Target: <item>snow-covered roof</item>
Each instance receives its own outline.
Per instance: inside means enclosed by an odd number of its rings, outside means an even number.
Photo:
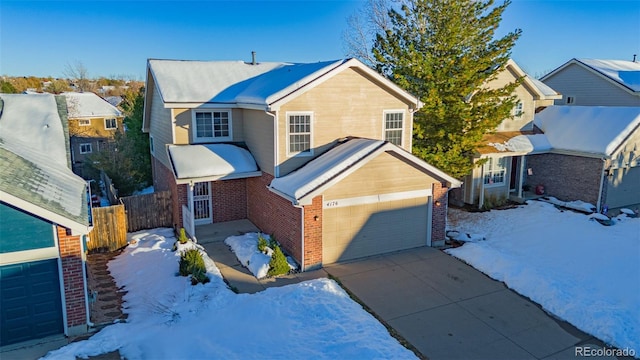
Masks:
[[[557,92],[553,89],[539,80],[529,76],[527,76],[528,78],[531,82],[537,89],[537,90],[547,98],[558,99],[562,97],[562,95]]]
[[[543,131],[553,151],[565,151],[607,156],[612,155],[634,131],[638,130],[640,123],[640,107],[612,107],[590,106],[552,106],[537,114],[534,119],[534,123]]]
[[[180,183],[194,179],[210,178],[211,179],[225,179],[255,176],[258,169],[255,160],[249,151],[240,147],[229,144],[203,144],[199,145],[171,145],[168,150],[173,166],[176,178]]]
[[[500,152],[505,152],[505,151],[517,153],[526,153],[524,154],[546,152],[551,150],[551,146],[545,134],[530,134],[526,135],[518,135],[502,143],[488,143]]]
[[[67,161],[67,152],[64,128],[58,111],[59,105],[52,94],[0,94],[3,103],[0,115],[0,189],[3,201],[36,214],[44,218],[67,227],[86,231],[88,224],[88,212],[86,182],[69,169]]]
[[[509,59],[506,64],[506,66],[511,68],[517,75],[521,77],[523,82],[538,99],[545,100],[559,99],[563,96],[557,92],[553,89],[547,85],[536,79],[527,74],[513,59]]]
[[[602,74],[607,77],[631,89],[635,92],[640,92],[640,63],[631,61],[619,60],[582,59],[575,59],[578,61]]]
[[[317,84],[331,72],[342,67],[356,66],[372,76],[377,77],[378,81],[415,104],[420,104],[417,99],[355,59],[344,59],[311,63],[266,62],[253,64],[240,61],[197,61],[175,60],[148,60],[148,69],[165,104],[198,104],[202,103],[254,105],[268,107],[313,83]]]
[[[269,187],[274,191],[297,203],[303,203],[301,200],[308,197],[330,182],[342,176],[346,176],[349,170],[353,170],[364,163],[366,158],[378,153],[389,150],[397,152],[411,161],[427,169],[436,176],[452,184],[452,188],[460,186],[460,182],[396,146],[381,140],[358,138],[353,138],[331,149],[308,163],[299,169],[285,176],[273,179]]]
[[[76,92],[67,92],[62,94],[67,99],[68,117],[72,119],[75,118],[106,117],[112,116],[115,117],[122,116],[122,113],[114,106],[96,94],[89,92],[78,93]]]

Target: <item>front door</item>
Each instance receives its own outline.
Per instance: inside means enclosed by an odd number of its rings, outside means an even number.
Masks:
[[[195,225],[199,225],[212,223],[211,193],[211,182],[200,182],[194,184],[193,193],[193,212]]]

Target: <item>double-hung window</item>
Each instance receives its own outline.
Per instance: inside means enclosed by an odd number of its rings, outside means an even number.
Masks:
[[[80,146],[80,153],[83,154],[92,153],[92,144],[90,143],[81,143]]]
[[[208,110],[197,110],[193,112],[194,130],[194,139],[202,141],[220,141],[231,140],[232,136],[231,117],[230,111]]]
[[[485,185],[490,186],[495,186],[504,185],[505,181],[507,158],[503,157],[504,158],[488,158],[488,161],[484,164],[483,169],[483,180]]]
[[[513,109],[513,117],[516,118],[521,118],[523,114],[523,104],[521,101],[517,101]]]
[[[304,112],[306,113],[287,113],[287,149],[289,155],[312,155],[312,113]]]
[[[114,118],[108,118],[106,119],[105,120],[105,129],[112,130],[117,129],[117,120]]]
[[[91,124],[91,120],[89,119],[78,119],[78,125],[81,126],[90,126]]]
[[[398,146],[402,146],[403,131],[404,117],[404,112],[400,111],[388,111],[384,113],[384,140],[389,141],[389,142]]]

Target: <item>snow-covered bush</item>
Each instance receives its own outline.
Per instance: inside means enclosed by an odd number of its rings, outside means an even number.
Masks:
[[[289,273],[290,269],[289,265],[280,247],[276,245],[275,247],[269,263],[269,269],[267,275],[270,276],[276,276],[283,275]]]
[[[191,249],[184,251],[181,255],[179,265],[179,274],[182,276],[186,276],[191,275],[191,280],[193,286],[199,283],[207,283],[209,280],[206,274],[206,269],[204,261],[202,255],[198,249]]]

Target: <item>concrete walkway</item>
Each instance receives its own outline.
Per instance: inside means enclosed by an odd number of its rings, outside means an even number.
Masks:
[[[535,304],[462,262],[436,249],[424,247],[325,267],[326,271],[337,279],[385,322],[393,328],[427,358],[432,360],[473,359],[575,359],[575,346],[603,347],[602,343],[567,323],[555,320]]]

